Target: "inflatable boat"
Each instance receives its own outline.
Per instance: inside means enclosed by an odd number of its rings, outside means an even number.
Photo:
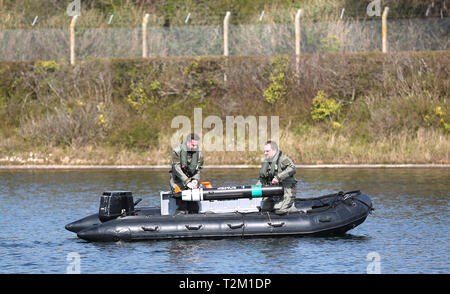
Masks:
[[[134,203],[132,193],[128,191],[107,191],[101,196],[99,212],[65,225],[66,229],[76,233],[79,238],[89,241],[132,241],[183,238],[208,238],[307,235],[323,235],[342,234],[362,223],[373,209],[371,200],[369,196],[358,191],[340,192],[313,198],[297,198],[290,212],[280,215],[270,211],[263,211],[261,207],[263,197],[280,197],[283,192],[283,187],[235,186],[236,187],[204,188],[175,192],[160,192],[161,207],[136,207],[141,198]],[[178,201],[189,201],[197,203],[197,210],[186,213],[179,213],[177,206]]]

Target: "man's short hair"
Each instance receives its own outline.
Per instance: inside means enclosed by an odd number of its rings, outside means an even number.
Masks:
[[[278,151],[278,146],[276,142],[274,141],[269,140],[269,141],[266,142],[265,145],[270,145],[272,150]]]
[[[186,140],[187,141],[193,141],[191,140],[199,141],[200,139],[200,138],[197,134],[193,133],[191,133],[187,135]]]

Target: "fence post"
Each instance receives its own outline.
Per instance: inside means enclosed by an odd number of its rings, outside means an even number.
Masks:
[[[31,25],[34,26],[36,23],[38,19],[38,15],[36,15]]]
[[[228,57],[229,55],[229,44],[228,40],[229,34],[229,27],[230,11],[227,11],[224,20],[224,28],[223,26],[224,34],[224,56]],[[228,65],[228,58],[227,60],[226,58],[225,63],[224,82],[227,82],[227,73],[226,73]]]
[[[70,63],[71,65],[75,65],[75,27],[78,16],[79,15],[74,15],[72,18],[72,20],[70,26]]]
[[[224,20],[224,56],[229,56],[229,44],[228,40],[229,34],[229,27],[230,11],[227,11]]]
[[[295,17],[295,44],[296,64],[296,69],[297,75],[299,74],[300,66],[301,42],[300,23],[300,18],[302,13],[302,9],[298,9],[298,10]]]
[[[264,14],[265,13],[263,9],[260,15],[259,20],[261,22],[263,20]]]
[[[115,14],[111,14],[110,19],[109,17],[108,25],[110,25],[113,19],[114,15]]]
[[[341,12],[340,19],[343,19],[345,10],[345,7],[344,7]]]
[[[150,14],[145,14],[145,15],[142,21],[142,54],[143,58],[147,58],[148,56],[147,49],[148,51],[147,40],[147,26],[149,15]]]
[[[385,7],[384,11],[382,15],[382,51],[383,53],[387,53],[388,51],[387,32],[387,18],[389,10],[389,7]]]

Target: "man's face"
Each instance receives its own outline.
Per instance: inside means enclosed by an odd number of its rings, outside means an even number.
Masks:
[[[277,150],[273,150],[270,144],[266,144],[264,147],[264,154],[266,158],[266,159],[270,159],[271,158],[275,155],[276,151]]]
[[[196,150],[196,149],[198,145],[198,141],[196,140],[188,140],[187,143],[187,147],[189,151],[193,151]]]

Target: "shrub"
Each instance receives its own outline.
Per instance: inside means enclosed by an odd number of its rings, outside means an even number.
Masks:
[[[445,133],[450,133],[450,122],[445,121],[448,119],[448,116],[441,106],[438,106],[434,108],[434,109],[424,116],[423,120],[424,120],[428,127],[439,127],[443,129]]]
[[[332,98],[329,98],[324,91],[320,90],[316,96],[313,100],[313,104],[311,112],[311,116],[314,121],[322,121],[329,117],[330,120],[337,119],[342,105]]]
[[[269,77],[270,82],[269,87],[265,90],[263,94],[265,99],[268,103],[273,104],[278,103],[284,100],[287,95],[288,90],[287,88],[286,75],[288,68],[288,58],[285,56],[278,56],[272,60],[272,71]]]
[[[47,61],[37,60],[34,65],[37,70],[43,72],[53,72],[59,69],[59,64],[52,60]]]
[[[131,85],[132,92],[127,96],[127,103],[136,111],[141,114],[147,109],[148,105],[155,104],[159,101],[159,92],[161,89],[161,83],[157,81],[154,81],[149,84],[147,88],[143,87],[141,82]]]
[[[341,46],[339,39],[335,36],[331,35],[326,37],[321,40],[321,51],[326,52],[338,52]]]

